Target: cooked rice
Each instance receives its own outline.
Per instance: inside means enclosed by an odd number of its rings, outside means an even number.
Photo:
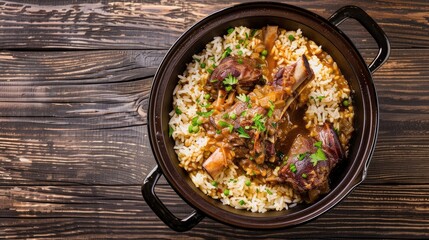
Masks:
[[[224,204],[239,209],[244,209],[254,212],[265,212],[269,210],[283,210],[294,206],[301,201],[300,195],[294,193],[293,189],[285,185],[276,185],[260,184],[253,182],[247,187],[245,183],[248,177],[237,173],[238,167],[234,165],[229,166],[216,180],[217,186],[212,185],[213,180],[202,168],[202,164],[213,150],[202,126],[197,133],[189,133],[188,128],[191,123],[192,118],[196,116],[198,112],[204,112],[202,105],[209,103],[204,98],[205,93],[203,87],[210,75],[207,71],[209,66],[220,64],[222,54],[228,47],[232,50],[231,55],[252,56],[254,48],[261,42],[256,38],[250,38],[248,45],[240,44],[240,40],[251,35],[251,29],[244,27],[235,27],[233,33],[220,37],[215,37],[202,52],[193,56],[194,60],[188,64],[184,74],[180,75],[178,84],[174,90],[173,105],[183,112],[179,115],[174,110],[170,112],[170,120],[169,124],[173,131],[172,136],[175,141],[174,148],[180,161],[179,165],[188,172],[193,182],[201,191],[215,199],[219,199]],[[350,88],[330,55],[323,51],[322,47],[303,36],[301,30],[291,31],[282,30],[271,52],[276,55],[277,66],[285,66],[295,62],[302,54],[306,55],[310,65],[316,75],[299,99],[300,103],[308,105],[304,118],[308,130],[315,136],[315,127],[329,121],[340,133],[340,140],[345,148],[350,137],[350,133],[342,133],[340,127],[340,119],[345,119],[351,123],[353,119],[353,109],[350,96]],[[343,99],[348,99],[350,103],[348,108],[339,108]],[[322,60],[312,54],[318,54],[324,56]],[[223,189],[229,189],[229,194],[225,196]],[[294,41],[289,40],[290,35],[294,36]],[[204,68],[199,65],[203,63],[208,67]],[[261,34],[260,29],[255,34]],[[236,48],[239,44],[240,48]]]

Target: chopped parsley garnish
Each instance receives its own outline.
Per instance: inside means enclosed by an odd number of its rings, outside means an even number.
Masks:
[[[209,98],[210,100],[210,93],[209,95],[208,93],[204,95],[204,99],[208,100]]]
[[[174,131],[174,130],[170,125],[169,127],[169,134],[168,132],[169,137],[171,137]]]
[[[312,145],[318,148],[321,148],[322,146],[322,141],[319,141],[315,143]]]
[[[209,69],[211,68],[207,69],[207,72],[211,74],[213,71],[213,69]],[[216,79],[215,83],[217,81]]]
[[[239,127],[237,130],[238,134],[239,132],[239,137],[244,138],[250,138],[249,134],[242,128],[244,127]]]
[[[232,51],[230,47],[227,47],[223,53],[221,57],[221,59],[223,59],[230,55],[230,54]]]
[[[249,37],[249,36],[247,32],[245,34],[247,40]]]
[[[220,121],[218,122],[219,126],[220,126],[224,128],[225,128],[227,127],[231,133],[233,130],[233,125],[223,121]]]
[[[317,97],[319,101],[323,101],[321,100],[327,97],[326,96],[319,96]]]
[[[233,76],[230,74],[224,79],[223,84],[226,85],[234,85],[238,83],[238,79]]]
[[[221,130],[216,130],[217,135],[218,134],[221,134]]]
[[[308,152],[304,152],[306,153],[302,153],[298,155],[298,160],[301,161],[308,155]]]
[[[228,35],[232,33],[234,30],[234,28],[231,28],[227,29],[227,31]]]
[[[268,117],[271,117],[273,113],[275,105],[274,107],[274,105],[272,101],[270,99],[269,103],[270,102],[269,110],[267,114]]]
[[[256,114],[253,119],[254,127],[256,129],[261,132],[264,132],[266,129],[265,125],[265,121],[266,119],[260,114]]]
[[[292,35],[289,35],[288,38],[290,41],[294,41],[295,39],[296,38]]]
[[[189,125],[188,129],[189,133],[198,133],[199,129],[199,126],[197,125]]]
[[[267,56],[268,54],[268,52],[265,48],[261,53],[262,56]]]
[[[175,109],[175,113],[179,115],[183,113],[182,112],[176,105]]]
[[[210,103],[202,104],[204,103],[199,103],[200,106],[204,108],[210,107],[212,105]]]
[[[198,115],[204,117],[208,117],[212,115],[214,111],[215,110],[211,110],[207,112],[197,112]]]
[[[231,113],[230,115],[230,119],[235,120],[237,117],[238,116],[234,113]]]
[[[305,173],[304,173],[300,176],[305,179],[307,178],[307,174]]]
[[[243,61],[240,57],[237,61],[237,63],[242,64],[243,64]]]
[[[315,165],[320,161],[325,161],[327,159],[325,154],[321,148],[318,148],[316,152],[310,155],[311,161],[313,164],[313,166],[317,166]]]
[[[291,163],[290,166],[290,171],[294,173],[297,172],[296,165],[293,163]]]
[[[247,111],[243,111],[240,115],[243,117],[247,115]]]
[[[254,37],[257,31],[256,29],[252,29],[250,37]]]
[[[205,63],[201,63],[200,66],[201,68],[205,68],[206,66],[206,64]]]
[[[248,103],[250,101],[250,97],[243,93],[240,93],[242,94],[238,94],[240,95],[236,97],[237,99],[243,102]]]
[[[271,189],[266,189],[266,192],[270,195],[274,194],[269,190]]]
[[[212,181],[211,184],[212,186],[217,187],[218,186],[218,182],[214,181]]]
[[[227,113],[226,113],[222,115],[223,120],[224,119],[228,119],[229,118],[229,114]]]
[[[240,200],[239,203],[240,205],[244,205],[245,203],[245,201],[244,200]]]
[[[271,123],[272,127],[277,128],[277,122],[273,122]]]
[[[237,44],[236,47],[236,49],[240,49],[241,48],[240,44]]]
[[[242,50],[240,50],[236,53],[240,56],[243,54]]]
[[[232,90],[232,86],[229,85],[225,87],[225,90],[228,92]]]

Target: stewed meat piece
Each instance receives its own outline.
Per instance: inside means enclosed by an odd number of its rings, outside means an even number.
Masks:
[[[319,195],[329,192],[329,175],[338,162],[344,158],[344,153],[340,143],[335,133],[329,124],[325,124],[323,128],[318,129],[319,133],[317,139],[305,136],[297,136],[292,145],[287,157],[287,163],[279,170],[278,175],[281,181],[283,181],[291,186],[296,191],[302,195],[306,201],[310,203],[315,201]]]
[[[234,77],[238,80],[238,86],[242,89],[249,91],[260,81],[262,75],[261,71],[257,66],[256,60],[246,57],[240,57],[230,56],[223,59],[220,63],[214,70],[206,84],[206,90],[211,94],[213,99],[216,99],[217,91],[224,88],[222,81],[230,75]]]

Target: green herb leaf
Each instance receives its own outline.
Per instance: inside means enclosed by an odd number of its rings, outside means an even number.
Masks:
[[[229,85],[225,87],[225,90],[228,92],[232,90],[232,86]]]
[[[321,100],[327,97],[326,96],[319,96],[317,97],[319,101],[323,101]]]
[[[304,152],[306,153],[302,153],[298,155],[298,160],[301,161],[308,155],[308,152]]]
[[[305,173],[304,173],[300,176],[305,179],[307,178],[307,174]]]
[[[210,100],[210,93],[209,95],[208,93],[204,95],[204,99],[208,100],[209,98]]]
[[[182,112],[176,105],[175,109],[175,113],[179,115],[183,113]]]
[[[221,59],[223,59],[230,55],[230,54],[232,51],[230,47],[227,47],[223,53],[221,57]]]
[[[240,56],[243,54],[242,50],[240,50],[236,53]]]
[[[317,166],[315,165],[320,161],[325,161],[327,159],[325,154],[321,148],[318,148],[316,152],[310,155],[311,161],[313,164],[313,166]]]
[[[226,85],[234,85],[238,83],[238,79],[233,76],[230,74],[224,79],[223,84]]]
[[[198,115],[204,117],[208,117],[212,115],[214,111],[215,110],[211,110],[207,112],[197,112]]]
[[[318,148],[321,148],[322,146],[322,141],[319,141],[315,143],[312,145]]]
[[[169,127],[169,134],[168,132],[169,137],[171,137],[174,131],[174,130],[170,125]]]
[[[247,111],[243,111],[240,115],[243,117],[247,115]]]
[[[213,71],[213,69],[209,69],[211,68],[207,69],[207,72],[211,74]],[[214,81],[214,82],[218,82],[216,81],[218,80]],[[210,81],[213,82],[213,80]]]
[[[219,126],[220,126],[224,128],[227,128],[225,127],[229,128],[230,133],[231,132],[233,131],[233,125],[223,121],[220,121],[218,122]]]
[[[274,107],[275,107],[272,101],[270,99],[269,103],[270,102],[269,110],[267,114],[268,117],[272,117],[273,111],[274,111]]]
[[[265,48],[261,53],[262,56],[267,56],[268,54],[268,52]]]
[[[234,30],[234,28],[231,28],[227,29],[227,31],[228,35],[232,33]]]
[[[239,127],[237,130],[238,134],[239,132],[239,137],[244,138],[250,138],[249,134],[242,128],[244,127]]]
[[[235,120],[237,117],[235,113],[231,113],[230,115],[230,119]]]
[[[200,66],[201,68],[205,68],[206,66],[206,64],[205,63],[201,63]]]
[[[254,127],[256,129],[261,132],[264,132],[266,130],[265,123],[266,119],[260,114],[256,114],[253,119]]]
[[[212,186],[217,187],[218,186],[218,182],[216,181],[212,181],[211,184]]]
[[[256,29],[252,29],[250,37],[254,37],[257,31]]]
[[[289,35],[288,38],[290,41],[294,41],[295,39],[296,38],[292,35]]]
[[[296,166],[293,162],[292,164],[291,162],[290,167],[291,172],[295,173],[297,171]]]
[[[243,102],[248,103],[250,101],[250,97],[243,93],[240,93],[242,94],[238,94],[240,95],[236,97],[237,99]]]
[[[245,201],[244,200],[240,200],[239,203],[240,205],[244,205],[245,203]]]
[[[243,61],[240,57],[237,61],[237,63],[242,64],[243,64]]]
[[[274,194],[269,190],[271,189],[266,189],[266,192],[270,195]]]

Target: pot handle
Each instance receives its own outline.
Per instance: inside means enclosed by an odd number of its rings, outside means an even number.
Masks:
[[[205,216],[197,211],[193,211],[189,216],[184,219],[180,219],[173,215],[167,208],[160,200],[157,196],[155,192],[155,186],[160,177],[161,177],[162,173],[157,165],[148,175],[144,181],[142,188],[142,194],[146,202],[155,214],[168,226],[175,231],[180,232],[188,231],[201,221]]]
[[[379,51],[377,55],[374,60],[370,63],[368,67],[371,73],[375,72],[388,58],[390,54],[390,44],[388,39],[386,35],[379,25],[363,10],[356,6],[344,6],[335,12],[328,20],[330,22],[336,26],[340,25],[343,22],[347,19],[350,18],[357,20],[370,34],[374,39],[379,47]]]

